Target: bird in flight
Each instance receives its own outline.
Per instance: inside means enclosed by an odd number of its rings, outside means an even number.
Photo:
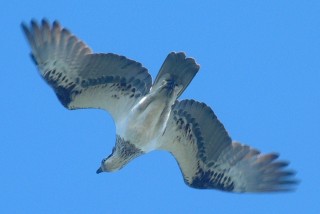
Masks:
[[[177,100],[181,95],[199,70],[199,66],[194,59],[188,57],[182,52],[173,52],[168,55],[163,63],[157,76],[153,83],[150,74],[140,63],[120,55],[109,53],[93,53],[89,47],[56,21],[51,24],[44,19],[40,24],[33,20],[29,25],[22,23],[22,29],[32,49],[31,55],[42,77],[53,89],[62,105],[70,110],[88,108],[103,109],[110,113],[114,120],[116,127],[116,142],[111,154],[103,159],[97,173],[117,171],[123,167],[134,158],[155,150],[165,150],[171,153],[177,161],[183,175],[184,181],[190,187],[201,189],[216,189],[231,192],[268,192],[292,190],[296,182],[293,171],[287,169],[288,162],[277,160],[278,155],[274,153],[268,154],[262,154],[257,150],[237,142],[233,142],[227,132],[210,107],[203,103],[193,100]]]

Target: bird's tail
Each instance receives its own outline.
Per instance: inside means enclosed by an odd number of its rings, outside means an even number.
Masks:
[[[175,53],[176,52],[171,52],[167,57],[161,67],[152,87],[152,89],[156,89],[159,88],[164,80],[168,81],[172,81],[177,85],[182,88],[178,94],[178,98],[180,96],[189,84],[194,77],[198,71],[200,67],[195,61],[194,59],[186,57],[185,53],[181,52]]]

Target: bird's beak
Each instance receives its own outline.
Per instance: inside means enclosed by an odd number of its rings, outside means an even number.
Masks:
[[[102,167],[98,168],[99,169],[95,172],[98,174],[102,172],[103,172]]]

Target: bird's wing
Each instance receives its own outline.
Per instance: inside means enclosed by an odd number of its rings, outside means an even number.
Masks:
[[[55,21],[51,27],[48,21],[43,20],[40,25],[33,20],[30,27],[22,23],[22,28],[32,49],[32,57],[39,69],[41,75],[45,80],[54,90],[61,103],[68,109],[89,108],[98,108],[107,110],[116,122],[127,115],[129,109],[143,97],[150,90],[151,84],[151,77],[148,72],[140,63],[115,54],[93,54],[89,47],[72,34],[66,29],[61,27],[59,23]]]
[[[288,163],[281,161],[276,161],[278,156],[275,154],[260,154],[260,152],[247,146],[232,141],[224,127],[219,121],[212,110],[203,103],[200,103],[193,100],[184,100],[180,102],[177,101],[173,107],[165,130],[162,137],[159,140],[162,145],[161,149],[165,149],[173,154],[177,161],[184,177],[185,183],[190,186],[195,188],[206,189],[212,188],[226,191],[241,192],[256,192],[279,191],[290,190],[291,186],[295,182],[292,178],[293,172],[283,169]]]

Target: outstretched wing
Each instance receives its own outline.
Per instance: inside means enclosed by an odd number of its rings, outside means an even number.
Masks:
[[[196,188],[205,189],[212,188],[226,191],[241,192],[256,192],[279,191],[289,190],[295,182],[292,178],[293,172],[283,169],[288,163],[281,161],[276,161],[279,155],[273,154],[267,154],[263,155],[258,151],[247,146],[232,141],[224,127],[219,121],[211,109],[203,103],[200,103],[193,100],[184,100],[174,105],[164,133],[160,141],[162,148],[172,153],[176,159],[184,176],[185,183],[190,186]]]
[[[35,21],[31,21],[31,27],[22,23],[22,28],[32,49],[32,57],[39,69],[41,75],[45,80],[54,90],[61,103],[68,109],[89,108],[99,108],[107,110],[112,116],[116,122],[127,115],[128,110],[144,96],[150,90],[151,84],[151,77],[146,69],[139,63],[122,56],[110,53],[106,54],[95,54],[81,41],[64,28],[61,28],[58,22],[54,21],[51,27],[47,20],[43,20],[40,26]]]

